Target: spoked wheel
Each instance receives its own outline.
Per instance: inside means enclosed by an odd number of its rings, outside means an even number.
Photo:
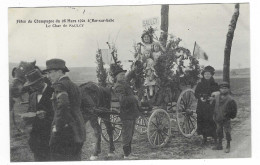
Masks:
[[[171,123],[169,114],[164,110],[162,109],[156,109],[152,114],[149,119],[147,131],[148,137],[148,139],[150,143],[153,147],[162,147],[166,145],[170,138],[171,134]]]
[[[120,136],[121,138],[122,124],[120,118],[118,115],[110,115],[110,121],[112,125],[113,131],[113,140],[114,142],[119,140]],[[102,118],[100,120],[100,124],[102,131],[102,135],[103,139],[107,142],[109,142],[109,136],[107,132],[107,129]]]
[[[197,113],[196,115],[197,100],[195,97],[194,91],[191,89],[185,89],[180,95],[177,102],[177,107],[176,116],[179,130],[185,137],[189,137],[193,136],[197,129]]]
[[[140,134],[143,134],[147,132],[148,119],[143,115],[142,115],[137,118],[135,127],[136,131]]]

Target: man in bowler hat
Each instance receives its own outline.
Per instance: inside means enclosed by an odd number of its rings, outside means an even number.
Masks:
[[[131,145],[134,132],[135,125],[135,121],[139,114],[139,111],[138,102],[135,96],[134,97],[133,91],[130,86],[126,83],[125,78],[125,74],[126,70],[121,69],[123,68],[119,68],[115,71],[114,75],[116,82],[114,86],[114,91],[117,96],[119,100],[120,106],[120,116],[122,123],[122,139],[123,143],[124,159],[136,159],[138,158],[132,155],[131,154]]]
[[[66,72],[69,72],[69,70],[65,65],[65,61],[61,59],[53,59],[46,61],[46,70],[43,72],[47,72],[47,76],[50,80],[54,89],[54,93],[52,97],[52,101],[54,109],[54,119],[52,123],[51,132],[50,144],[51,154],[51,160],[56,161],[70,161],[81,160],[81,153],[82,147],[86,137],[84,120],[81,111],[80,112],[81,99],[79,87],[70,80],[68,76],[65,75]]]
[[[32,127],[32,129],[30,133],[30,137],[28,142],[31,150],[33,152],[35,161],[50,161],[50,151],[49,144],[51,128],[51,124],[53,119],[53,110],[52,106],[51,99],[53,93],[53,89],[47,84],[44,82],[44,78],[40,71],[38,69],[34,69],[26,75],[25,76],[27,81],[24,85],[24,87],[30,87],[32,92],[29,96],[29,107],[28,111],[33,112],[34,116],[29,117],[23,116],[24,120],[31,121]]]

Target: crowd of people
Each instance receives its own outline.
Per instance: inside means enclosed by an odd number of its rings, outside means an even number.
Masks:
[[[70,71],[65,65],[65,61],[58,59],[51,59],[46,62],[46,69],[43,71],[47,76],[51,82],[51,85],[44,81],[44,77],[38,69],[34,69],[26,75],[26,80],[25,87],[30,87],[31,91],[29,97],[29,107],[28,111],[37,113],[33,119],[24,117],[24,120],[32,123],[32,129],[30,134],[29,145],[34,155],[35,161],[64,161],[68,160],[72,161],[81,159],[81,149],[86,138],[85,123],[80,109],[81,101],[81,97],[79,87],[71,81],[65,73]]]
[[[24,86],[26,88],[30,88],[28,112],[34,112],[36,116],[23,116],[23,118],[27,124],[32,124],[32,129],[30,133],[29,144],[31,151],[33,152],[35,161],[72,161],[81,160],[81,155],[82,147],[86,139],[86,132],[85,123],[81,107],[81,101],[82,101],[80,88],[70,80],[70,78],[65,74],[70,70],[66,67],[64,59],[52,59],[47,61],[46,62],[46,69],[41,72],[39,69],[33,69],[25,75],[26,79]],[[120,110],[119,115],[122,122],[122,139],[124,155],[124,159],[134,159],[138,158],[131,154],[131,148],[132,138],[134,133],[135,121],[139,114],[138,102],[131,88],[125,81],[125,74],[126,70],[118,69],[114,74],[116,81],[113,87],[113,93],[115,93],[120,105]],[[91,156],[90,160],[96,160],[98,154]],[[44,73],[51,83],[46,83]],[[115,148],[110,153],[110,154],[114,152]]]
[[[66,74],[70,70],[66,67],[64,59],[51,59],[46,62],[46,69],[41,72],[37,69],[34,69],[30,72],[26,74],[26,82],[23,87],[29,87],[31,90],[29,97],[29,112],[36,112],[36,117],[32,118],[24,118],[25,122],[32,122],[32,129],[30,133],[29,146],[34,155],[35,161],[66,161],[81,160],[81,155],[82,147],[86,139],[86,131],[85,124],[81,108],[81,92],[78,86],[72,82]],[[236,116],[237,107],[235,102],[230,95],[229,89],[230,85],[226,82],[223,82],[218,85],[214,80],[213,76],[215,71],[213,67],[207,65],[201,73],[203,77],[195,89],[195,95],[198,100],[197,111],[197,130],[198,134],[203,136],[203,144],[207,144],[207,137],[213,137],[215,143],[214,150],[222,150],[223,129],[226,135],[227,143],[225,152],[230,152],[231,131],[230,120]],[[135,126],[135,121],[139,114],[139,104],[137,99],[134,95],[133,91],[126,79],[126,71],[120,68],[114,72],[115,82],[112,89],[118,99],[120,107],[119,115],[122,122],[122,136],[123,154],[125,159],[138,159],[132,153],[131,145]],[[142,43],[137,43],[135,58],[135,66],[141,66],[145,71],[145,75],[144,85],[146,88],[147,97],[152,97],[156,91],[156,80],[157,76],[154,67],[155,63],[165,50],[159,42],[154,42],[151,34],[147,32],[142,35]],[[45,83],[43,74],[46,74],[51,83]]]

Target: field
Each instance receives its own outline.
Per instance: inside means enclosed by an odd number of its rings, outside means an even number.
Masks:
[[[206,146],[202,146],[201,143],[202,138],[200,136],[196,135],[191,138],[185,138],[179,133],[175,123],[173,121],[172,137],[170,142],[165,147],[158,149],[151,148],[146,135],[141,135],[135,132],[132,148],[134,154],[138,156],[139,159],[182,159],[207,158],[236,157],[251,157],[251,122],[250,89],[250,78],[231,78],[231,84],[232,94],[238,104],[238,115],[232,122],[232,130],[233,140],[231,144],[231,153],[227,154],[223,154],[223,151],[219,152],[213,151],[210,149],[213,144],[213,140]],[[11,157],[11,161],[14,162],[33,161],[33,156],[27,143],[30,126],[27,126],[24,133],[18,132],[14,125],[11,119],[10,125]],[[88,122],[87,125],[87,140],[83,146],[82,159],[88,161],[93,149],[93,131]],[[102,152],[98,160],[115,160],[122,159],[122,147],[120,139],[115,145],[116,147],[116,156],[112,158],[107,156],[108,150],[108,144],[104,141],[102,141]],[[15,104],[15,114],[21,113],[26,110],[26,105],[21,105]],[[17,125],[23,126],[22,122],[17,115],[15,115]],[[246,141],[245,148],[239,143],[242,141]],[[248,150],[247,154],[244,154],[244,149]],[[216,81],[220,81],[218,78]],[[25,95],[24,99],[26,99]]]

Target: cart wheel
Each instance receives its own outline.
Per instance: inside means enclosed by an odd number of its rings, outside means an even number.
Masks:
[[[197,129],[197,113],[196,115],[197,100],[195,97],[194,91],[191,89],[185,89],[180,95],[177,102],[177,107],[176,116],[179,130],[185,137],[189,137],[193,136]]]
[[[153,147],[162,147],[166,145],[170,138],[171,134],[171,123],[169,114],[164,110],[162,109],[156,109],[152,114],[149,119],[147,131],[148,137],[148,139],[150,143]]]
[[[143,134],[147,132],[147,128],[148,120],[145,116],[141,115],[141,117],[140,115],[136,121],[136,123],[135,127],[136,131],[140,134]]]
[[[122,124],[119,116],[117,115],[110,115],[110,121],[112,125],[113,129],[113,142],[118,141],[121,136]],[[107,129],[102,118],[100,120],[100,124],[102,131],[102,136],[105,141],[109,143],[109,137],[107,131]]]

